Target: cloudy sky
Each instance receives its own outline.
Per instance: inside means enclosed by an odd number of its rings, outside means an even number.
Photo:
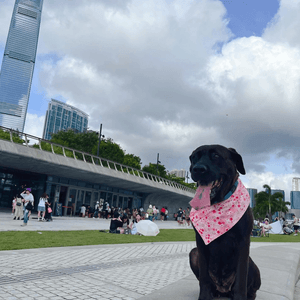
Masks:
[[[189,154],[199,145],[215,143],[235,148],[243,157],[247,174],[241,178],[247,186],[262,190],[263,184],[270,184],[272,188],[284,189],[288,200],[293,176],[300,176],[300,86],[300,37],[298,33],[300,25],[300,0],[231,0],[44,0],[37,57],[26,123],[25,132],[41,137],[46,109],[50,99],[54,98],[75,106],[89,114],[89,128],[96,130],[103,124],[103,134],[120,144],[127,153],[133,153],[141,157],[143,164],[156,161],[157,152],[168,170],[189,168]],[[14,3],[14,0],[0,0],[0,63],[2,58]]]

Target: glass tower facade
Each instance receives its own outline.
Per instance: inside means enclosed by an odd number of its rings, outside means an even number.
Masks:
[[[23,133],[25,121],[33,74],[37,48],[43,0],[16,0],[15,3],[12,17],[3,58],[0,76],[0,125],[6,127],[14,129]]]
[[[48,106],[48,109],[46,113],[44,128],[43,133],[43,139],[47,139],[47,140],[51,139],[51,133],[57,133],[58,131],[71,129],[77,132],[86,132],[88,125],[88,115],[80,110],[72,106],[57,100],[52,99]]]
[[[300,191],[291,191],[290,194],[291,209],[300,209]]]

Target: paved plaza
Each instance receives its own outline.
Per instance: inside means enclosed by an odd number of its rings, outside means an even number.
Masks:
[[[108,299],[123,300],[138,299],[144,300],[153,299],[198,299],[198,284],[189,267],[188,258],[189,251],[195,246],[195,242],[167,242],[165,243],[127,244],[117,245],[103,245],[6,251],[0,251],[0,299],[10,300],[17,299]],[[297,279],[299,275],[300,243],[258,243],[251,243],[251,256],[260,268],[262,277],[262,285],[257,297],[258,300],[275,300],[279,299],[300,300],[300,284],[296,285]],[[72,217],[56,217],[53,222],[37,222],[34,215],[27,227],[23,228],[20,221],[13,221],[10,213],[0,213],[0,231],[9,230],[35,230],[39,231],[48,230],[83,230],[108,229],[109,220],[102,220]],[[159,228],[179,228],[178,224],[173,221],[162,222],[157,221]]]

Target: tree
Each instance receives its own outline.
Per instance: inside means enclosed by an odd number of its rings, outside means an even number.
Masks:
[[[11,141],[10,140],[10,133],[7,131],[3,131],[1,128],[0,131],[0,139],[7,140]],[[25,141],[21,139],[17,133],[12,133],[12,140],[16,143],[22,144],[26,142]]]
[[[127,166],[131,166],[132,167],[140,170],[141,168],[141,163],[142,165],[141,158],[137,156],[136,156],[133,154],[125,154],[123,162],[123,164]]]
[[[168,174],[168,179],[172,181],[174,181],[180,184],[188,187],[192,189],[197,189],[197,184],[195,183],[187,183],[185,182],[185,178],[183,177],[176,177],[176,175],[174,174]]]
[[[256,203],[253,212],[255,216],[260,218],[264,218],[265,215],[268,215],[271,220],[272,215],[277,211],[280,206],[280,198],[282,202],[283,197],[283,193],[277,192],[272,195],[271,192],[271,188],[270,186],[265,184],[263,187],[267,190],[266,191],[262,191],[256,194],[255,197]]]
[[[281,213],[279,215],[281,218],[282,214],[281,216],[282,211],[284,213],[288,212],[289,208],[286,206],[292,204],[289,202],[285,202],[283,199],[283,197],[278,199],[278,204],[277,211]]]
[[[108,139],[102,139],[100,144],[99,151],[99,156],[118,163],[123,164],[125,155],[123,150],[122,149],[119,144],[114,143],[112,139],[110,138],[106,138]],[[92,154],[96,155],[97,153],[98,142],[94,145]]]
[[[167,178],[167,171],[164,165],[158,164],[159,165],[155,164],[149,163],[149,165],[145,165],[142,169],[142,170],[151,174],[152,174],[165,178]]]
[[[93,151],[94,146],[98,143],[98,136],[97,132],[95,132],[75,133],[72,129],[67,131],[60,131],[54,134],[53,133],[50,141],[54,143],[58,144],[74,149],[78,150],[83,152],[92,153]]]
[[[72,129],[67,131],[60,131],[52,135],[51,142],[80,151],[95,155],[96,157],[98,146],[99,136],[97,132],[93,132],[75,133]],[[111,138],[101,139],[99,150],[99,156],[106,159],[138,169],[141,169],[141,158],[133,154],[126,154],[125,156],[125,151],[116,143]]]

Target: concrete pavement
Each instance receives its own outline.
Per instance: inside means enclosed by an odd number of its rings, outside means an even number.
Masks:
[[[189,268],[188,253],[195,246],[195,242],[168,242],[160,243],[85,246],[81,247],[49,248],[11,251],[0,251],[0,299],[10,300],[21,299],[112,299],[116,300],[151,299],[197,299],[199,290],[197,281]],[[298,281],[300,268],[300,243],[263,243],[257,242],[251,244],[251,256],[261,270],[262,284],[257,296],[257,300],[275,300],[279,299],[300,300],[300,285]],[[11,215],[7,213],[0,213],[0,231],[9,230],[35,230],[39,231],[48,230],[89,230],[108,229],[109,221],[74,217],[56,217],[53,222],[39,222],[35,219],[31,219],[27,227],[23,228],[20,221],[13,221]],[[175,221],[162,222],[157,222],[160,229],[165,228],[180,228]],[[300,236],[296,236],[296,238],[300,240]]]

